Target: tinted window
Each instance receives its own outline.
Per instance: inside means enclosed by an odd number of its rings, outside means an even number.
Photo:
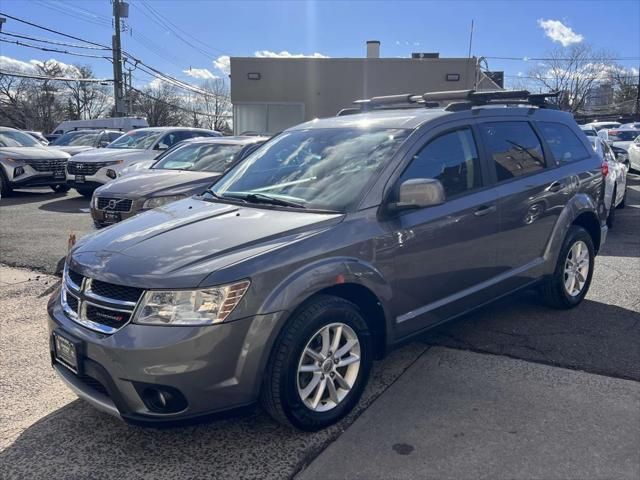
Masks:
[[[584,159],[589,157],[589,153],[580,140],[568,126],[559,123],[545,122],[537,122],[542,135],[552,152],[557,161],[566,163]]]
[[[472,133],[469,128],[465,128],[444,134],[432,140],[421,150],[415,155],[411,163],[399,179],[399,184],[410,179],[422,178],[439,180],[443,185],[447,198],[454,197],[475,189],[482,185],[480,164],[476,147]]]
[[[163,132],[155,130],[140,130],[136,131],[130,132],[120,137],[109,145],[108,148],[133,149],[147,149],[151,147]]]
[[[264,145],[230,170],[213,188],[218,196],[241,198],[251,194],[259,194],[299,203],[306,207],[336,210],[343,210],[359,201],[363,190],[391,158],[406,138],[410,131],[399,129],[370,129],[355,127],[286,131]]]
[[[184,140],[197,137],[206,137],[211,136],[207,132],[195,131],[178,131],[169,133],[162,139],[161,143],[166,145],[170,148],[174,145]]]
[[[56,139],[53,143],[53,145],[60,146],[94,146],[96,140],[99,135],[99,132],[69,132]]]
[[[634,130],[628,129],[630,130],[613,130],[609,131],[609,138],[614,141],[632,141],[636,139],[640,134],[640,130]]]
[[[109,141],[113,141],[117,139],[121,136],[122,136],[122,133],[118,132],[110,132],[106,135],[108,135],[108,139]]]
[[[498,181],[503,181],[540,171],[545,168],[544,158],[541,144],[537,136],[528,122],[494,122],[480,125],[487,150],[495,165]]]
[[[29,135],[19,131],[13,130],[0,130],[0,147],[19,147],[24,146],[26,147],[41,146],[33,137]]]

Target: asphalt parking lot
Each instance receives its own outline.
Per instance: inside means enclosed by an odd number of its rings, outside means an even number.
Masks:
[[[561,374],[558,384],[571,391],[572,397],[589,397],[593,393],[582,383],[572,383],[570,371],[587,372],[637,385],[640,380],[640,176],[630,176],[627,208],[617,212],[616,225],[597,261],[593,282],[585,303],[571,311],[557,311],[538,305],[536,292],[524,292],[502,300],[433,331],[375,365],[373,378],[358,409],[342,422],[325,431],[312,434],[295,433],[278,425],[259,409],[198,426],[167,430],[153,430],[130,426],[96,411],[74,397],[53,374],[49,362],[44,318],[47,295],[58,279],[50,275],[65,252],[70,231],[80,235],[93,230],[87,209],[88,200],[73,194],[59,195],[33,190],[0,201],[0,262],[6,265],[25,267],[31,270],[3,269],[0,278],[0,436],[0,478],[12,478],[290,478],[302,471],[305,478],[318,478],[312,465],[304,475],[305,468],[344,437],[345,441],[372,422],[370,414],[393,418],[394,410],[387,393],[409,382],[416,370],[434,364],[433,355],[448,357],[447,351],[467,351],[493,362],[507,362],[516,359],[526,366],[531,362],[552,367]],[[631,467],[607,478],[620,478],[640,472],[640,458],[630,459]],[[534,478],[524,470],[505,470],[513,478]],[[533,433],[524,439],[526,447],[535,451],[538,438]],[[472,442],[463,448],[456,444],[461,456],[476,451]],[[640,397],[630,395],[631,409],[640,412]],[[465,478],[476,478],[472,463]],[[412,390],[412,395],[430,395],[426,390]],[[398,478],[411,478],[408,473],[396,470]],[[605,478],[607,472],[594,472],[593,478]],[[441,439],[443,449],[450,447],[450,439]],[[536,415],[528,421],[547,421]],[[607,442],[616,441],[615,431]],[[500,457],[491,460],[500,467]],[[585,450],[591,457],[599,452]],[[430,478],[443,478],[433,472]],[[484,442],[482,435],[473,441]],[[428,438],[429,430],[420,433]]]

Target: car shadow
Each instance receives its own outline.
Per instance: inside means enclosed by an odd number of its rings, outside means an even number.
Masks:
[[[43,190],[42,191],[28,190],[23,191],[17,190],[13,191],[9,196],[3,196],[0,200],[0,207],[5,206],[13,206],[46,201],[52,199],[63,198],[69,194],[68,192],[64,193],[56,193],[49,189]]]
[[[429,344],[506,356],[610,376],[640,381],[640,313],[617,306],[586,299],[576,308],[568,310],[552,309],[541,304],[539,293],[535,290],[529,290],[502,299],[479,310],[431,330],[422,337],[422,341]]]
[[[44,203],[38,207],[39,210],[62,213],[75,213],[88,215],[90,211],[90,200],[81,196],[77,196],[69,198],[65,198],[56,201]]]

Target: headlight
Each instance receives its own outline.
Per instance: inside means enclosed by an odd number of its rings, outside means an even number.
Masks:
[[[249,280],[244,280],[237,283],[200,290],[154,291],[146,291],[135,314],[134,323],[153,325],[184,326],[188,325],[197,326],[217,324],[224,321],[242,299],[250,284]]]
[[[171,196],[164,196],[151,198],[145,201],[143,205],[143,209],[151,209],[159,207],[175,201],[187,198],[183,195],[173,195]]]

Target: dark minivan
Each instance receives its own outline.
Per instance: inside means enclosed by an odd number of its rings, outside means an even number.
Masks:
[[[80,240],[67,257],[62,288],[53,295],[48,306],[52,365],[72,390],[98,408],[134,423],[172,423],[251,404],[259,400],[275,419],[303,430],[317,430],[338,421],[355,406],[366,384],[372,361],[407,339],[506,294],[527,287],[537,287],[548,304],[561,309],[579,305],[589,289],[596,255],[606,236],[602,164],[570,114],[550,109],[540,97],[523,92],[482,92],[464,91],[375,98],[359,103],[360,113],[310,121],[282,132],[226,173],[207,193],[160,207]]]

